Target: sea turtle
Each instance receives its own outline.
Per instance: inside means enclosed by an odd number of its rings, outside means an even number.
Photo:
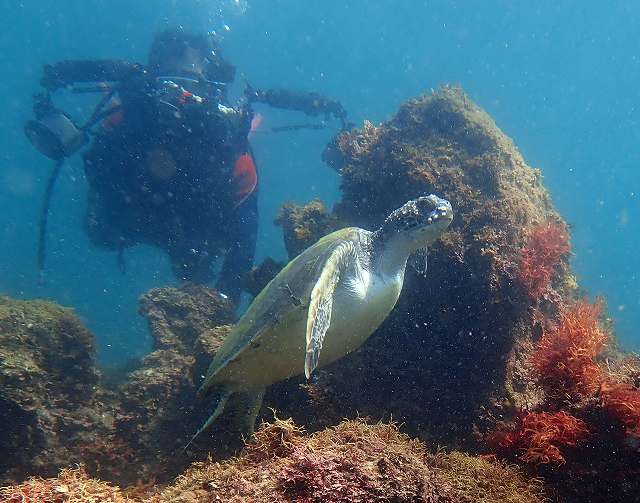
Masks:
[[[225,409],[232,409],[237,427],[244,433],[251,433],[267,386],[303,373],[309,378],[315,369],[329,364],[359,347],[385,319],[395,305],[402,289],[406,263],[410,254],[433,243],[452,222],[453,212],[449,202],[434,195],[428,195],[409,201],[389,215],[379,229],[373,232],[355,227],[343,228],[324,237],[292,260],[258,295],[216,353],[198,395],[202,397],[216,391],[218,398],[216,409],[194,438],[211,425]]]

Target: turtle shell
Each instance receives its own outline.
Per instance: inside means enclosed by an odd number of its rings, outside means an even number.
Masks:
[[[270,335],[276,334],[288,324],[293,318],[306,317],[312,290],[321,273],[326,262],[337,246],[347,240],[360,241],[363,229],[352,227],[338,230],[324,237],[292,260],[269,283],[255,299],[227,337],[215,356],[210,366],[205,380],[200,390],[201,394],[211,387],[217,384],[224,369],[235,362],[239,361],[245,351],[259,347]],[[304,348],[304,334],[301,334],[300,343]],[[301,359],[301,370],[305,360]]]

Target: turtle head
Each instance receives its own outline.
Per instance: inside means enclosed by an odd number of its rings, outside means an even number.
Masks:
[[[386,219],[380,230],[385,244],[397,243],[400,247],[406,249],[407,253],[411,253],[417,249],[427,247],[437,240],[453,219],[453,212],[450,202],[434,195],[429,195],[408,201],[402,206],[391,213]]]

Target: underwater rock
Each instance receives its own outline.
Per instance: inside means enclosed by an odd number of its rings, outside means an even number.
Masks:
[[[93,335],[86,329],[72,310],[42,300],[22,301],[0,296],[0,426],[0,480],[18,480],[29,475],[53,475],[61,468],[77,462],[84,462],[93,467],[96,473],[102,473],[102,467],[109,464],[113,457],[127,456],[126,448],[117,453],[118,446],[114,439],[106,449],[96,449],[97,444],[112,437],[114,420],[117,414],[113,397],[98,387],[99,375],[95,367],[95,348]]]
[[[204,332],[197,338],[194,347],[195,366],[193,372],[194,378],[198,383],[203,380],[206,374],[215,354],[222,344],[224,340],[234,326],[231,325],[220,325]]]
[[[195,400],[195,389],[192,372],[195,361],[194,356],[186,356],[174,350],[157,350],[145,357],[141,368],[131,373],[126,382],[118,391],[122,405],[122,415],[115,425],[120,434],[136,453],[136,458],[140,463],[134,476],[144,480],[162,473],[175,473],[184,466],[184,460],[172,455],[174,451],[179,452],[190,432],[189,428],[197,427],[190,418]]]
[[[258,295],[262,290],[278,273],[287,263],[277,261],[268,256],[257,266],[252,268],[244,282],[245,289],[254,297]]]
[[[427,454],[427,464],[432,467],[441,478],[452,486],[454,490],[472,502],[501,502],[510,503],[548,501],[545,495],[545,490],[542,479],[528,477],[516,467],[486,456],[475,456],[456,451],[450,452],[439,451],[435,454]]]
[[[164,288],[155,288],[140,297],[139,313],[147,318],[153,341],[153,349],[171,349],[182,352],[190,352],[198,336],[206,330],[233,322],[233,307],[231,301],[221,295],[214,289],[191,283],[187,283],[179,288],[168,287]]]
[[[215,352],[228,332],[233,315],[231,304],[214,290],[202,286],[187,285],[181,288],[154,289],[141,298],[141,311],[148,316],[155,349],[128,375],[117,378],[122,383],[113,389],[106,389],[95,366],[93,336],[70,310],[46,301],[18,301],[0,296],[0,452],[12,454],[0,456],[0,481],[19,481],[30,475],[52,476],[62,468],[82,463],[89,474],[126,485],[149,479],[167,480],[189,465],[190,459],[182,453],[182,448],[200,425],[208,410],[199,411],[198,407],[208,407],[195,401],[196,390]]]
[[[81,470],[64,470],[57,479],[32,479],[22,484],[0,489],[0,499],[11,503],[23,501],[22,497],[40,498],[31,501],[75,501],[115,502],[127,501],[145,503],[183,502],[187,503],[216,501],[237,503],[288,502],[348,503],[357,502],[436,503],[442,502],[535,503],[545,500],[539,481],[529,480],[517,469],[498,462],[457,453],[428,454],[422,443],[403,434],[392,424],[369,425],[361,421],[347,421],[313,435],[307,435],[290,420],[276,420],[271,423],[264,423],[239,456],[224,462],[207,461],[196,463],[166,488],[140,488],[124,491],[89,477]]]
[[[97,503],[126,503],[132,501],[124,495],[120,488],[98,480],[92,479],[82,467],[62,470],[58,477],[45,479],[33,477],[21,484],[13,486],[0,487],[0,498],[3,503],[21,503],[25,502],[42,503],[90,502]]]
[[[143,479],[154,477],[162,479],[175,475],[188,464],[188,459],[182,452],[182,448],[201,424],[202,418],[196,411],[201,404],[196,401],[196,390],[215,352],[228,332],[228,324],[233,318],[233,308],[231,302],[224,298],[214,289],[192,284],[187,284],[179,288],[155,288],[140,297],[140,313],[147,317],[154,342],[155,350],[144,358],[140,367],[131,373],[118,390],[122,413],[116,424],[117,429],[124,440],[135,450],[139,465],[135,477]]]
[[[430,95],[406,102],[392,119],[378,126],[366,122],[361,129],[340,133],[325,152],[325,158],[341,175],[342,197],[332,214],[288,209],[282,213],[289,216],[283,232],[291,255],[325,231],[307,232],[317,228],[318,213],[322,221],[373,229],[378,227],[389,212],[413,197],[433,193],[450,200],[456,216],[448,231],[429,250],[427,279],[409,263],[403,291],[395,310],[362,348],[320,372],[308,390],[321,385],[322,393],[311,393],[311,400],[291,403],[300,379],[290,382],[288,390],[270,394],[268,401],[299,421],[320,420],[321,424],[333,424],[343,417],[393,418],[406,424],[410,432],[449,445],[470,444],[474,428],[492,425],[503,404],[519,400],[519,391],[530,395],[528,382],[509,382],[523,374],[507,367],[520,359],[508,356],[520,341],[533,340],[538,333],[530,311],[555,312],[563,294],[568,293],[568,253],[561,253],[547,268],[550,277],[543,296],[533,299],[519,273],[524,249],[534,228],[552,222],[558,228],[567,228],[553,207],[539,171],[528,166],[512,142],[491,119],[458,88],[444,87]],[[314,407],[314,396],[325,397]],[[301,232],[307,241],[296,238]]]
[[[282,206],[276,219],[275,223],[283,228],[285,245],[289,257],[293,258],[313,244],[320,238],[342,227],[335,215],[328,214],[324,205],[320,200],[314,200],[303,206],[292,203],[287,203]]]

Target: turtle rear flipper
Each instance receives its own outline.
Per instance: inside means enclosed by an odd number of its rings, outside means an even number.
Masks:
[[[188,443],[184,448],[186,450],[193,442],[197,438],[211,427],[215,421],[219,419],[224,413],[225,417],[229,417],[233,429],[245,437],[252,435],[254,431],[256,418],[262,404],[265,389],[250,390],[242,391],[234,391],[229,388],[223,388],[219,393],[218,400],[214,411],[200,429],[196,432]]]
[[[256,418],[262,405],[265,388],[256,390],[240,391],[233,393],[227,403],[227,408],[229,415],[231,424],[234,430],[239,433],[247,439],[254,433]]]
[[[228,388],[224,388],[220,393],[216,407],[214,411],[207,420],[201,427],[192,437],[189,441],[184,447],[183,450],[188,449],[192,443],[218,419],[224,410],[227,403],[233,392]]]

